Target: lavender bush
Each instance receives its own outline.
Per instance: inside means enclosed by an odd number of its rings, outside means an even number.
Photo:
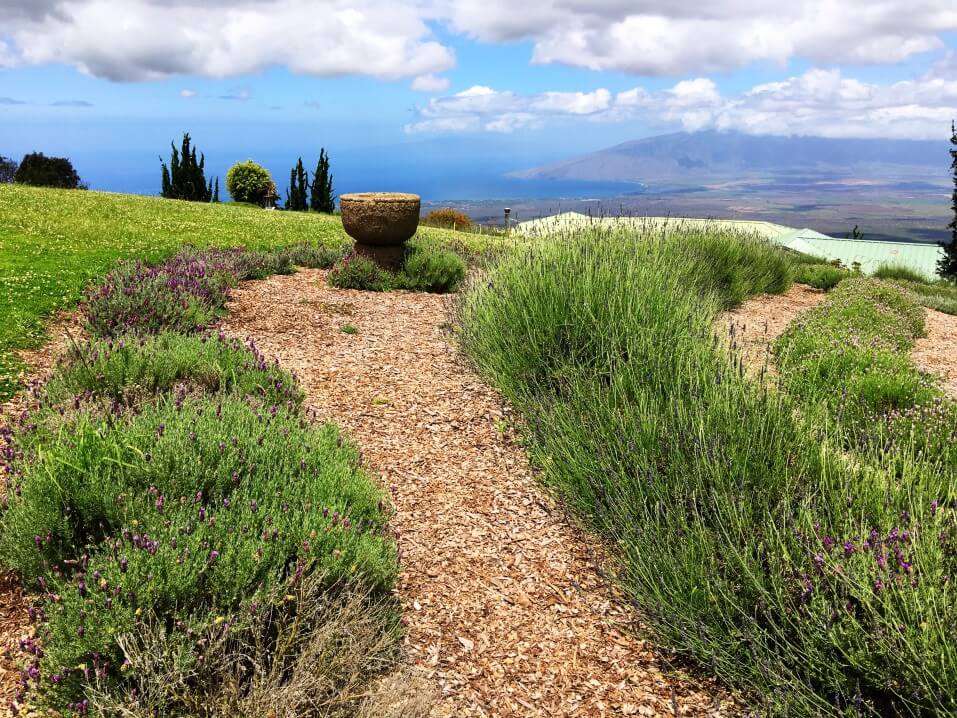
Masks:
[[[387,517],[381,493],[359,467],[356,451],[330,425],[316,430],[294,409],[226,395],[213,400],[168,394],[152,404],[103,416],[97,406],[67,414],[57,432],[49,433],[41,454],[8,452],[9,502],[0,524],[0,559],[44,598],[36,611],[41,650],[26,674],[46,705],[81,713],[88,688],[94,681],[120,692],[134,680],[117,641],[147,617],[170,628],[171,640],[185,645],[183,672],[204,661],[205,646],[196,638],[215,626],[226,632],[246,624],[250,615],[269,608],[267,595],[278,586],[293,588],[307,574],[322,575],[329,584],[360,582],[379,595],[388,590],[397,571],[393,543],[384,530]]]
[[[803,369],[783,378],[785,390],[817,382],[827,393],[786,391],[750,378],[737,355],[724,352],[712,331],[719,309],[755,292],[784,288],[773,265],[762,266],[760,252],[741,251],[742,238],[710,231],[677,231],[670,235],[583,233],[527,247],[498,259],[465,290],[459,306],[459,336],[466,351],[525,416],[529,446],[543,476],[619,552],[621,584],[662,640],[726,681],[742,689],[762,715],[952,715],[957,709],[957,611],[953,578],[957,569],[957,493],[953,463],[941,449],[955,436],[955,420],[927,384],[905,379],[889,388],[857,372],[854,355],[833,362],[825,356],[847,326],[808,350]],[[900,292],[867,285],[868,301],[844,316],[887,334],[886,357],[899,356],[919,330],[920,314]],[[894,443],[847,441],[849,413],[840,409],[843,394],[858,400],[857,417],[873,410],[901,424]],[[836,307],[858,305],[838,294]],[[827,368],[830,386],[812,370]]]
[[[128,405],[140,400],[152,400],[156,395],[176,389],[189,394],[233,393],[242,396],[254,396],[267,404],[300,406],[303,394],[292,375],[267,360],[251,340],[244,345],[238,339],[227,339],[222,333],[190,335],[165,332],[154,336],[132,336],[115,339],[94,340],[70,347],[58,366],[55,374],[39,394],[42,401],[52,404],[73,403],[77,395],[86,399],[102,398]]]
[[[123,263],[111,272],[101,284],[87,293],[85,304],[88,329],[93,336],[116,337],[130,333],[151,334],[167,331],[190,333],[208,329],[221,314],[226,302],[228,289],[242,279],[259,279],[277,273],[290,273],[294,270],[290,258],[282,252],[259,252],[242,249],[227,250],[185,250],[161,264],[150,266],[140,262]]]

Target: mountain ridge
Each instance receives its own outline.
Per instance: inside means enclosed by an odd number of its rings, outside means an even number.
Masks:
[[[759,174],[785,175],[796,172],[813,172],[831,176],[879,177],[886,172],[922,175],[927,171],[946,176],[947,142],[930,140],[842,139],[800,136],[752,135],[739,132],[726,132],[710,130],[695,133],[679,132],[634,140],[551,164],[510,173],[510,176],[525,179],[649,183],[660,181],[693,180]]]

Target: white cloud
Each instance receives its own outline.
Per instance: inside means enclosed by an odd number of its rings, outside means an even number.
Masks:
[[[779,82],[761,84],[733,96],[722,96],[714,82],[705,78],[684,80],[667,89],[652,93],[639,86],[613,95],[603,88],[589,92],[549,92],[530,96],[478,86],[452,96],[435,98],[418,110],[418,119],[405,127],[408,132],[512,131],[519,128],[538,127],[550,122],[580,120],[611,122],[636,119],[665,128],[679,127],[689,131],[711,128],[761,134],[861,137],[931,138],[941,137],[952,117],[957,116],[957,78],[949,69],[954,57],[947,57],[920,78],[885,85],[865,83],[842,75],[838,70],[812,70]]]
[[[447,91],[451,84],[448,78],[431,74],[417,76],[411,84],[412,91],[431,93],[438,93]]]
[[[431,39],[431,32],[415,2],[395,3],[384,0],[237,0],[230,2],[124,0],[121,10],[113,0],[65,0],[57,3],[47,2],[44,10],[60,10],[51,14],[31,9],[31,3],[18,0],[19,6],[0,5],[0,25],[14,41],[21,61],[29,63],[62,63],[74,65],[87,74],[116,81],[143,81],[188,74],[220,78],[254,73],[275,65],[284,65],[294,72],[319,76],[364,75],[393,80],[444,71],[455,65],[452,50]]]
[[[180,97],[188,99],[193,98],[197,96],[197,92],[195,90],[184,88],[179,93]]]
[[[456,30],[488,42],[532,40],[534,63],[557,63],[597,70],[621,71],[647,75],[667,75],[714,72],[739,68],[760,60],[782,65],[795,56],[826,64],[845,62],[887,64],[942,47],[941,34],[957,29],[957,5],[951,0],[845,0],[791,0],[785,4],[760,0],[730,0],[696,3],[667,0],[555,0],[549,3],[516,4],[513,0],[449,0],[435,3]]]
[[[645,75],[692,76],[737,69],[759,61],[782,66],[797,57],[815,64],[856,63],[891,64],[920,53],[942,48],[944,34],[957,31],[957,4],[950,0],[791,0],[785,4],[756,0],[728,0],[691,3],[687,0],[555,0],[525,3],[501,0],[123,0],[1,0],[0,25],[17,50],[0,48],[0,62],[67,63],[97,76],[119,81],[146,80],[188,74],[222,78],[282,65],[298,73],[322,76],[358,74],[393,80],[411,78],[421,91],[442,92],[437,75],[455,65],[454,51],[434,37],[429,23],[443,23],[451,33],[478,38],[487,42],[530,41],[534,63],[557,63],[602,71],[620,71]]]
[[[408,132],[436,132],[484,130],[494,132],[511,132],[517,129],[541,126],[548,118],[577,118],[597,116],[607,112],[612,108],[612,94],[606,89],[599,89],[592,92],[548,92],[536,95],[522,95],[507,91],[501,92],[485,86],[475,86],[451,96],[432,99],[427,105],[418,108],[418,119],[404,128]]]

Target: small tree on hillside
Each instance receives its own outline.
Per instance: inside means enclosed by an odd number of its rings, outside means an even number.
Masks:
[[[213,194],[213,181],[205,179],[205,156],[201,153],[198,160],[195,146],[191,146],[191,138],[188,133],[184,133],[181,147],[178,151],[175,144],[171,143],[171,159],[168,167],[161,157],[162,175],[162,185],[161,196],[165,198],[201,202],[211,202]]]
[[[233,165],[228,171],[226,177],[226,188],[234,201],[262,206],[271,205],[272,198],[275,197],[275,185],[268,170],[252,160],[248,160]]]
[[[328,155],[322,147],[320,156],[311,187],[310,207],[313,211],[331,213],[335,212],[335,199]]]
[[[13,183],[18,167],[18,163],[12,159],[0,155],[0,184],[9,183]]]
[[[954,186],[951,201],[951,208],[954,216],[948,227],[951,232],[951,241],[947,243],[940,243],[944,250],[944,256],[938,261],[938,271],[942,277],[957,281],[957,127],[952,121],[952,134],[950,139],[951,145],[950,152]]]
[[[23,157],[14,175],[14,182],[33,186],[69,189],[85,188],[81,183],[80,178],[69,159],[56,157],[48,157],[43,154],[34,152]]]
[[[287,191],[287,200],[285,206],[286,210],[297,211],[308,211],[309,207],[307,194],[308,180],[308,176],[305,170],[301,157],[300,157],[296,166],[291,170],[290,179],[290,185]]]

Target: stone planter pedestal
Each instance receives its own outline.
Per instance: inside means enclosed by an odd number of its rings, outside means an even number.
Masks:
[[[420,196],[412,194],[372,192],[341,195],[340,200],[341,217],[345,231],[356,241],[355,249],[357,254],[368,257],[387,269],[396,269],[401,266],[407,240],[414,236],[418,226],[421,206]]]

